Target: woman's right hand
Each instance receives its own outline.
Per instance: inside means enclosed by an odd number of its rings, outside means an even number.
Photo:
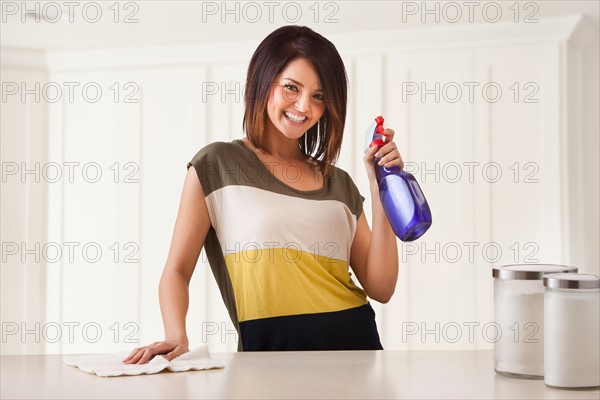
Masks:
[[[126,358],[122,360],[122,363],[129,364],[144,364],[148,362],[157,355],[163,355],[169,362],[176,357],[189,351],[188,344],[177,341],[162,341],[160,342],[155,342],[149,345],[133,349],[131,353]]]

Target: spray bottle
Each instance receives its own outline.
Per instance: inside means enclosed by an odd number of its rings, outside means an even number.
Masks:
[[[404,171],[397,166],[388,167],[380,166],[376,163],[380,160],[376,159],[374,164],[381,202],[389,222],[394,232],[399,239],[405,242],[413,241],[419,238],[428,230],[432,223],[432,218],[430,209],[423,193],[418,183],[412,174]],[[364,153],[368,151],[369,147],[375,145],[381,147],[384,143],[382,139],[384,130],[383,125],[384,120],[382,116],[378,116],[365,134],[365,140]]]

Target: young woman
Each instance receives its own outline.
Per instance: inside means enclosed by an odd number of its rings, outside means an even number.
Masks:
[[[307,27],[285,26],[269,34],[257,48],[249,64],[245,93],[244,138],[226,142],[211,143],[200,150],[189,163],[169,254],[159,286],[159,295],[166,340],[134,349],[123,362],[143,364],[160,353],[170,360],[190,350],[185,324],[189,301],[188,285],[203,245],[230,316],[239,334],[238,351],[382,349],[375,321],[375,315],[367,298],[386,303],[395,291],[398,272],[396,238],[381,206],[373,162],[378,157],[382,165],[403,167],[403,162],[393,139],[394,131],[387,128],[385,145],[371,147],[364,157],[371,192],[373,232],[369,228],[362,206],[364,199],[348,174],[334,165],[340,151],[345,123],[347,96],[347,76],[341,57],[332,43]],[[364,289],[354,284],[349,267]]]

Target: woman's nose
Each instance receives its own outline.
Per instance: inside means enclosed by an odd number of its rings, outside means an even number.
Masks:
[[[300,93],[297,99],[295,104],[296,108],[299,112],[304,112],[308,111],[309,103],[309,96],[304,93]]]

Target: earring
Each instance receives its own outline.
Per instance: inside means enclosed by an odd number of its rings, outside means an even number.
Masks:
[[[319,119],[317,125],[317,137],[320,137],[321,133],[321,119]]]

